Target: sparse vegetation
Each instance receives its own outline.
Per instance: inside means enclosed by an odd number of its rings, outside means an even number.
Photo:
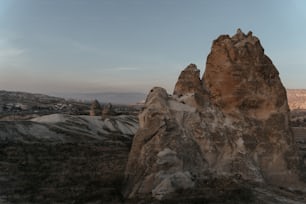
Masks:
[[[260,203],[256,197],[263,192],[257,192],[250,184],[238,184],[234,182],[236,178],[230,179],[208,179],[194,189],[179,189],[170,196],[162,201],[155,200],[151,198],[135,198],[131,200],[124,199],[121,193],[125,167],[130,149],[131,138],[123,135],[118,129],[114,131],[111,127],[106,126],[95,132],[96,136],[104,139],[98,140],[90,137],[93,133],[86,117],[79,117],[67,115],[67,121],[51,124],[45,124],[48,130],[62,136],[62,142],[39,138],[35,138],[21,131],[30,129],[33,122],[29,121],[5,121],[0,122],[0,129],[16,135],[19,140],[1,138],[0,147],[0,199],[15,203],[97,203],[154,203],[158,204],[165,203],[215,203],[224,203],[228,204],[237,203]],[[297,143],[300,149],[301,159],[300,167],[305,169],[305,142],[303,129],[306,118],[304,112],[292,112],[292,125],[301,129],[294,129],[297,136]],[[130,114],[134,115],[139,111],[136,107],[120,106],[114,106],[117,116],[107,118],[114,127],[118,128],[114,120],[119,115]],[[289,191],[283,188],[278,192],[270,188],[263,197],[270,198],[274,192],[277,197],[281,195],[283,191]],[[130,126],[138,122],[136,117],[132,117],[124,123]],[[303,192],[290,192],[291,194],[303,196]],[[25,129],[16,129],[17,124]],[[112,134],[105,134],[104,130],[109,132]],[[278,123],[274,119],[271,123]],[[119,122],[124,119],[118,118]],[[104,121],[99,119],[100,123]]]

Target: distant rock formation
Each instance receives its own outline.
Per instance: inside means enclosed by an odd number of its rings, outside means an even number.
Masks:
[[[45,115],[58,113],[75,114],[73,115],[82,114],[88,114],[89,105],[87,103],[83,103],[79,101],[71,100],[73,99],[67,100],[61,98],[40,94],[36,94],[24,92],[16,92],[0,90],[0,121],[17,120],[21,120],[30,119],[39,115]]]
[[[287,89],[287,93],[289,106],[291,110],[299,109],[300,110],[306,110],[306,90],[304,89]]]
[[[245,182],[278,185],[295,185],[298,180],[298,159],[291,129],[288,124],[289,118],[289,111],[286,94],[275,67],[270,59],[266,56],[258,38],[254,37],[251,32],[246,35],[239,29],[234,36],[222,35],[213,42],[212,49],[207,59],[206,69],[202,79],[199,78],[199,70],[191,63],[181,74],[175,87],[173,96],[169,96],[163,88],[156,87],[151,90],[147,97],[144,109],[139,116],[139,128],[134,138],[125,173],[125,181],[124,194],[127,198],[152,197],[160,200],[172,197],[186,189],[205,189],[206,185],[213,180],[229,180],[233,183]]]
[[[102,111],[100,103],[96,100],[94,100],[91,105],[90,109],[90,113],[88,114],[91,116],[100,116],[101,114],[101,109]]]
[[[102,119],[104,119],[115,114],[111,103],[109,103],[103,106],[102,115]]]

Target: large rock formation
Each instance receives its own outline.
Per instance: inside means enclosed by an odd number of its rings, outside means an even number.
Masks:
[[[213,42],[212,49],[207,59],[206,70],[202,79],[200,79],[200,71],[192,63],[181,74],[175,87],[173,96],[169,96],[163,88],[153,88],[147,97],[144,109],[139,116],[140,126],[134,138],[125,174],[125,182],[124,193],[127,198],[144,197],[153,197],[157,199],[166,199],[187,189],[200,189],[207,188],[212,181],[229,181],[235,183],[245,182],[278,185],[276,186],[296,184],[298,179],[297,172],[298,162],[292,132],[288,124],[289,112],[285,90],[281,82],[276,69],[269,58],[265,54],[259,40],[250,33],[246,35],[239,30],[234,36],[222,35]]]
[[[286,116],[289,110],[287,101],[286,92],[280,80],[278,72],[270,59],[266,56],[258,38],[253,36],[250,31],[247,36],[239,30],[235,36],[231,37],[227,35],[223,35],[214,41],[212,48],[207,60],[206,70],[203,77],[205,84],[210,92],[211,101],[223,110],[224,113],[234,114],[236,113],[250,116],[259,119],[266,119],[275,113],[284,113]]]
[[[293,147],[294,141],[289,125],[289,109],[287,100],[286,91],[282,84],[277,70],[270,59],[266,56],[258,38],[253,36],[250,31],[246,36],[239,28],[237,32],[233,37],[224,34],[214,41],[211,52],[207,59],[206,69],[202,79],[210,93],[210,101],[216,105],[229,118],[237,118],[245,123],[246,127],[244,131],[248,133],[243,136],[245,146],[248,148],[247,151],[259,157],[258,164],[265,176],[265,180],[276,182],[284,182],[279,180],[280,174],[283,175],[287,168],[287,163],[291,164],[295,159]],[[260,154],[263,150],[270,153],[266,153]],[[285,154],[292,155],[286,157]]]

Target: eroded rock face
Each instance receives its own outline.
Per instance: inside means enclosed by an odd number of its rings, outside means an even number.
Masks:
[[[206,85],[210,92],[211,101],[216,105],[221,108],[224,113],[235,114],[233,113],[248,115],[255,118],[262,119],[267,119],[272,114],[281,112],[286,114],[289,110],[287,101],[286,92],[282,84],[277,70],[268,56],[266,56],[258,38],[254,36],[250,32],[246,35],[239,30],[234,36],[222,35],[214,41],[211,51],[207,59],[206,68],[203,78]]]
[[[90,110],[90,116],[97,116],[101,115],[101,107],[100,103],[96,100],[94,100],[91,105]]]
[[[113,104],[109,103],[105,105],[104,106],[102,112],[102,119],[108,118],[110,116],[114,115],[114,111],[113,110],[112,105]]]
[[[200,77],[200,70],[198,69],[197,68],[195,64],[190,64],[189,66],[182,71],[175,86],[175,88],[173,94],[175,95],[182,96],[186,94],[199,92],[203,92],[202,86],[201,85],[202,83]]]
[[[190,64],[182,71],[175,86],[173,94],[174,95],[182,102],[190,105],[196,107],[200,108],[208,104],[208,96],[205,85],[200,78],[200,70],[198,69],[197,68],[195,64]]]
[[[215,179],[228,179],[235,183],[245,181],[253,183],[266,183],[276,185],[289,185],[297,182],[297,159],[292,132],[288,124],[289,112],[285,90],[278,76],[278,72],[269,58],[265,55],[258,39],[250,33],[246,35],[239,30],[233,37],[221,36],[213,43],[212,50],[208,57],[204,79],[199,79],[199,71],[192,63],[181,74],[176,84],[173,96],[169,96],[163,88],[156,87],[151,90],[147,98],[143,112],[139,116],[140,126],[134,138],[125,174],[125,184],[124,193],[127,198],[152,196],[157,199],[166,199],[183,190],[205,188],[208,183]]]

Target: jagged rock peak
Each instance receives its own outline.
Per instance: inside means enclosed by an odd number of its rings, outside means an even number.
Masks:
[[[288,185],[296,183],[298,179],[298,161],[292,131],[288,123],[289,113],[286,92],[282,84],[277,71],[272,62],[265,54],[259,40],[250,33],[246,35],[239,30],[234,36],[222,35],[213,42],[211,51],[207,59],[206,69],[201,81],[199,76],[200,72],[195,65],[191,64],[181,72],[175,87],[173,96],[168,95],[164,88],[154,87],[148,95],[143,111],[139,115],[140,126],[134,138],[125,173],[125,182],[124,195],[130,198],[147,196],[159,199],[165,199],[179,195],[180,190],[193,188],[206,189],[206,184],[216,179],[220,181],[243,182],[265,183],[275,185]]]
[[[207,93],[205,88],[205,84],[203,84],[203,82],[200,78],[200,71],[195,64],[190,64],[182,71],[175,86],[173,93],[174,96],[178,97],[181,102],[188,104],[192,106],[200,108],[204,106],[208,101]]]
[[[260,40],[255,36],[253,36],[252,31],[249,31],[247,35],[243,33],[239,28],[236,33],[236,34],[231,37],[228,35],[220,35],[213,43],[212,49],[217,49],[217,48],[216,44],[224,48],[229,49],[230,52],[228,53],[231,60],[233,61],[237,60],[241,60],[246,57],[254,55],[253,58],[254,59],[258,61],[262,58],[264,54],[264,50],[260,44]],[[232,50],[233,46],[236,49],[237,53],[236,53]]]
[[[201,86],[200,73],[200,71],[195,64],[190,64],[182,71],[175,86],[173,94],[176,95],[181,96],[188,93],[193,93],[198,91]]]
[[[223,109],[225,113],[241,111],[257,118],[268,118],[271,113],[280,112],[287,113],[289,111],[287,102],[286,91],[282,84],[277,70],[268,56],[266,56],[258,38],[254,36],[249,32],[246,36],[239,28],[237,33],[231,37],[227,35],[223,35],[217,38],[213,43],[211,51],[207,58],[206,69],[203,77],[206,87],[210,93],[211,102]]]
[[[240,40],[242,40],[247,37],[252,37],[252,31],[249,31],[247,35],[246,36],[244,32],[242,32],[242,31],[239,27],[236,32],[235,36],[232,37],[236,37]]]

